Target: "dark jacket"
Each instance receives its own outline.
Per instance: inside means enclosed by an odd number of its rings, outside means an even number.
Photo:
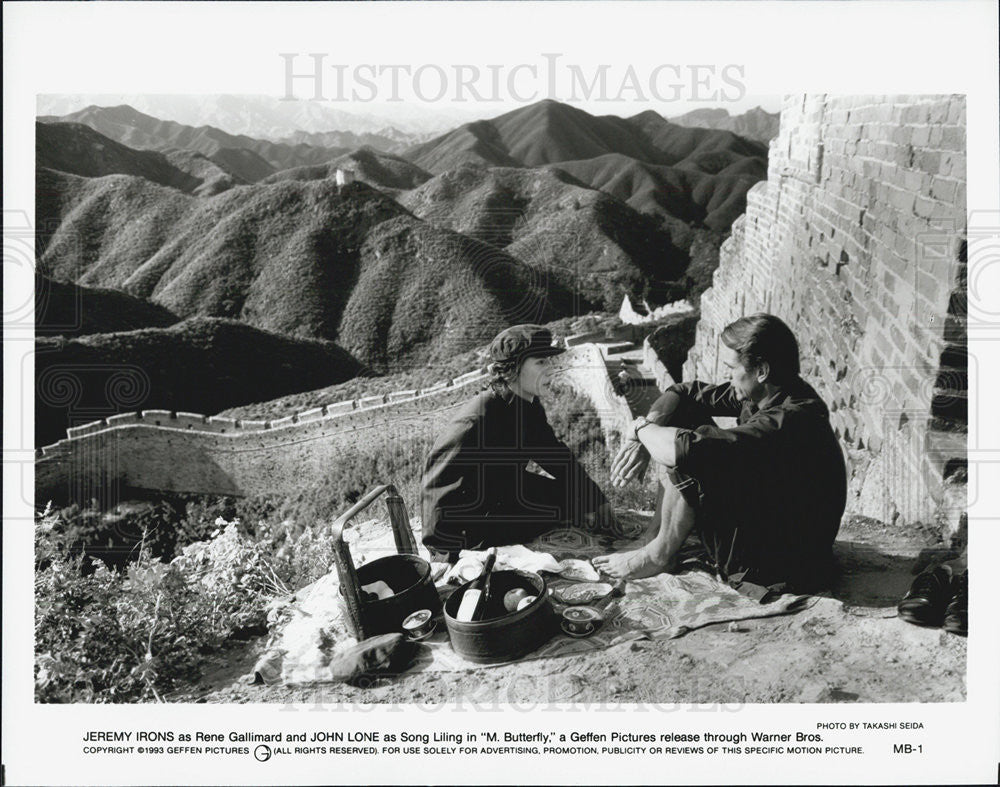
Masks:
[[[747,564],[783,574],[798,563],[802,566],[828,558],[845,509],[847,486],[844,456],[829,421],[829,411],[815,390],[799,377],[757,405],[739,401],[730,383],[713,385],[695,381],[676,385],[668,389],[681,397],[681,407],[664,423],[704,425],[679,429],[675,442],[677,471],[699,481],[708,507],[719,521],[713,527],[740,531],[736,549],[743,549]],[[737,417],[737,425],[729,429],[707,424],[708,416]],[[650,410],[664,410],[662,398]]]
[[[422,481],[422,513],[423,541],[427,546],[446,553],[489,544],[524,542],[537,534],[597,508],[607,499],[566,446],[556,437],[537,398],[529,402],[515,395],[508,402],[491,390],[484,391],[461,407],[438,437],[426,461]],[[552,482],[524,470],[530,459],[555,478]],[[531,507],[532,499],[553,509],[542,511]]]

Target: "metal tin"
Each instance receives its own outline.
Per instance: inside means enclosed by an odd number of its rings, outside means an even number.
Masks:
[[[551,638],[557,631],[557,620],[549,600],[545,581],[539,574],[518,570],[501,570],[492,572],[487,618],[479,621],[462,622],[455,619],[460,601],[470,582],[458,589],[444,604],[444,616],[453,649],[464,658],[477,663],[499,663],[519,658],[537,649]],[[504,608],[503,599],[507,592],[517,587],[523,587],[537,597],[532,603],[517,611],[509,612]]]

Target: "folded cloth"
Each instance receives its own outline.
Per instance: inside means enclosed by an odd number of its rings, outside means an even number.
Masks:
[[[580,581],[595,581],[599,580],[600,576],[599,572],[593,567],[589,561],[577,559],[565,559],[559,562],[559,571],[554,573],[559,573],[564,579]]]
[[[550,554],[532,550],[522,545],[495,546],[496,552],[495,570],[512,569],[534,572],[546,571],[552,573],[561,573],[563,569],[559,562]],[[445,581],[461,583],[469,581],[470,575],[478,575],[485,563],[487,551],[464,550],[459,553],[459,559],[445,577]],[[478,571],[475,570],[475,562],[479,565]]]

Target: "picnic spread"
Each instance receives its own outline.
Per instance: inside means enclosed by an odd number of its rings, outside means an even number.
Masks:
[[[550,530],[526,544],[462,551],[454,564],[431,562],[431,553],[419,545],[420,520],[410,521],[394,488],[388,485],[372,491],[337,522],[341,533],[334,571],[271,606],[269,647],[254,667],[253,680],[269,684],[304,685],[337,682],[364,685],[380,672],[428,671],[450,672],[531,659],[562,658],[641,639],[671,639],[706,625],[793,613],[806,607],[812,597],[785,593],[763,603],[741,593],[695,564],[674,573],[614,583],[601,576],[589,561],[597,555],[633,549],[641,544],[648,515],[628,511],[620,515],[621,532],[613,536],[566,527]],[[351,519],[386,491],[390,522],[374,519],[352,527]]]

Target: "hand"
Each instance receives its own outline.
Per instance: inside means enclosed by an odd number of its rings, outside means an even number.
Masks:
[[[616,488],[621,488],[631,481],[643,478],[648,467],[651,458],[647,449],[637,440],[631,439],[626,441],[614,460],[611,467],[611,477],[612,485]]]

